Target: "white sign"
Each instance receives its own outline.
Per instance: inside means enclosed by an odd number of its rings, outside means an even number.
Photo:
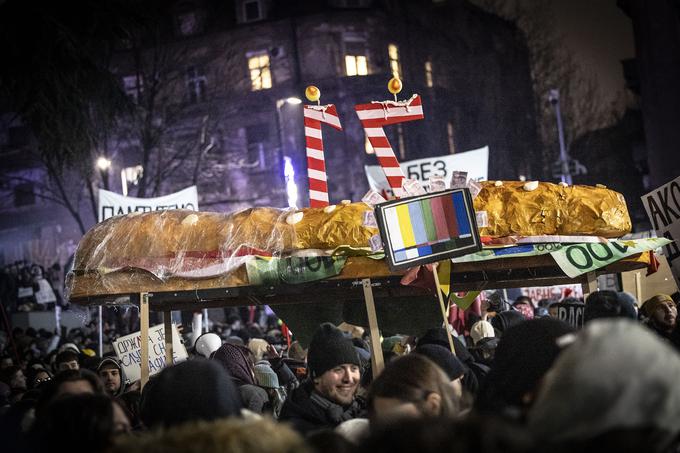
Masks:
[[[582,298],[583,296],[582,288],[580,284],[573,284],[571,285],[559,285],[540,287],[530,287],[521,289],[522,295],[530,297],[536,303],[543,299],[561,300],[566,297]]]
[[[39,289],[34,295],[37,303],[40,304],[56,303],[56,296],[49,282],[43,278],[38,280],[38,285]]]
[[[663,248],[664,252],[672,271],[677,286],[680,287],[680,247],[677,241],[680,240],[680,176],[672,181],[643,196],[642,201],[653,228],[656,232],[658,237],[664,237],[675,242],[672,242]]]
[[[489,150],[486,146],[479,149],[456,154],[452,154],[436,157],[420,159],[405,162],[400,164],[402,170],[406,178],[421,181],[425,186],[431,176],[442,176],[448,184],[453,171],[466,171],[469,179],[480,180],[488,180],[488,162]],[[370,188],[378,191],[389,191],[390,187],[383,171],[379,165],[364,166]]]
[[[117,356],[121,362],[127,377],[132,382],[141,379],[141,332],[138,332],[122,337],[112,343]],[[149,328],[149,359],[148,363],[150,376],[154,375],[161,371],[166,365],[165,360],[165,349],[164,326],[162,323],[153,327]],[[176,325],[172,324],[173,346],[173,364],[181,362],[187,359],[188,355],[185,346],[180,340]]]
[[[110,191],[99,189],[98,221],[100,222],[114,216],[127,214],[133,212],[147,212],[172,209],[186,209],[198,211],[198,199],[196,186],[192,186],[178,192],[165,196],[154,198],[144,198],[126,197]]]

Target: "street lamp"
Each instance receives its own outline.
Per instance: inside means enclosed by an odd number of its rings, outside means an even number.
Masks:
[[[572,186],[572,179],[569,167],[569,159],[566,148],[564,137],[564,133],[560,105],[559,90],[555,89],[551,89],[548,94],[549,101],[555,109],[555,111],[558,129],[558,136],[560,148],[560,158],[559,160],[561,164],[561,181]]]
[[[102,171],[106,171],[110,168],[111,164],[111,160],[107,159],[107,158],[102,156],[97,159],[96,164],[98,168]]]
[[[284,129],[284,123],[282,117],[282,108],[287,104],[292,106],[296,106],[302,104],[302,100],[297,97],[289,97],[285,99],[280,99],[276,101],[277,124],[279,139],[279,152],[280,162],[283,166],[284,182],[286,188],[288,207],[297,207],[298,193],[298,189],[295,180],[295,171],[293,165],[293,160],[291,156],[286,155],[284,143],[286,143]]]
[[[108,171],[111,166],[111,160],[103,156],[102,156],[97,159],[96,164],[97,167],[100,171],[101,176],[103,183],[104,189],[109,190]]]

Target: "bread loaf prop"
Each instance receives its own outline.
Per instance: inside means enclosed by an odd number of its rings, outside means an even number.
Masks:
[[[571,186],[543,182],[495,181],[481,182],[482,189],[474,201],[475,211],[485,211],[488,218],[488,226],[480,227],[480,236],[502,237],[514,235],[523,236],[552,235],[589,235],[610,238],[620,237],[630,232],[632,226],[624,197],[619,193],[601,186],[596,187],[579,185]]]
[[[365,203],[349,203],[317,208],[307,208],[296,211],[271,208],[252,208],[230,214],[173,210],[131,214],[111,218],[93,227],[81,240],[75,256],[74,271],[96,271],[103,274],[127,268],[145,269],[161,279],[172,276],[201,278],[226,273],[241,265],[247,256],[285,256],[297,251],[313,249],[329,250],[339,246],[368,247],[370,237],[379,233],[376,227],[364,226],[364,213],[372,210]]]

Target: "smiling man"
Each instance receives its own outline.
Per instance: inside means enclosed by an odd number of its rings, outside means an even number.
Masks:
[[[310,343],[308,357],[309,379],[289,395],[281,411],[280,419],[290,422],[296,430],[304,434],[320,429],[332,428],[349,419],[365,416],[365,401],[355,398],[361,376],[359,356],[351,340],[330,323],[324,323],[316,331]]]

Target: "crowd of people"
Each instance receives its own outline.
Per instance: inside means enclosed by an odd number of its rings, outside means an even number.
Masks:
[[[584,326],[571,325],[551,315],[551,307],[522,296],[510,304],[491,299],[482,304],[481,316],[471,315],[466,328],[458,332],[451,326],[432,328],[415,336],[383,333],[381,340],[385,368],[374,376],[370,337],[360,326],[321,324],[307,346],[286,335],[274,316],[246,317],[233,313],[224,324],[195,338],[185,333],[189,359],[161,370],[143,387],[127,378],[125,368],[109,347],[102,358],[95,354],[88,326],[61,336],[42,331],[16,329],[0,343],[0,441],[4,451],[39,452],[53,449],[74,452],[350,452],[591,452],[680,452],[680,326],[677,321],[677,296],[659,294],[639,304],[629,293],[600,291],[590,294],[584,304]]]
[[[47,268],[41,265],[24,261],[17,261],[0,268],[0,299],[3,303],[3,307],[7,312],[24,311],[38,311],[50,309],[57,305],[63,305],[63,299],[60,289],[63,282],[62,267],[57,263]]]

